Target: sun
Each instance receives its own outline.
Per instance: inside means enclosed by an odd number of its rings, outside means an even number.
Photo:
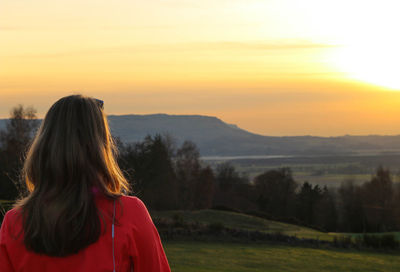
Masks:
[[[394,90],[400,90],[400,47],[393,41],[388,40],[379,42],[371,41],[363,41],[363,42],[339,46],[334,50],[330,57],[330,61],[336,69],[346,74],[348,78],[388,88]]]
[[[297,2],[296,9],[302,14],[302,18],[307,24],[305,29],[309,30],[316,39],[331,45],[336,45],[328,57],[328,62],[335,70],[345,74],[348,78],[385,87],[396,90],[400,90],[400,37],[398,30],[400,23],[400,17],[397,13],[400,9],[400,1],[394,0],[367,1],[363,0],[338,0],[334,1],[322,0],[306,0]]]

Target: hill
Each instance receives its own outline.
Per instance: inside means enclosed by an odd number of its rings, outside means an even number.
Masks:
[[[113,135],[120,137],[123,142],[136,142],[142,140],[148,134],[154,135],[156,133],[169,134],[176,139],[178,145],[185,140],[191,140],[197,144],[202,156],[217,156],[280,155],[348,155],[370,154],[400,152],[400,135],[392,136],[381,136],[377,135],[361,136],[320,137],[312,136],[287,136],[283,137],[265,136],[249,132],[234,125],[226,123],[216,117],[195,115],[180,115],[152,114],[150,115],[109,115],[108,118]],[[0,129],[4,128],[6,119],[0,119]]]
[[[234,212],[215,210],[180,211],[152,211],[151,215],[153,219],[162,218],[167,218],[171,220],[182,220],[185,222],[196,222],[204,224],[213,224],[217,223],[229,228],[270,233],[279,233],[290,236],[295,236],[299,238],[305,238],[321,240],[332,241],[335,234],[324,233],[310,228],[261,218],[245,214]]]

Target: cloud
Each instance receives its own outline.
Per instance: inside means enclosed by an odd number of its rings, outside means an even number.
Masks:
[[[243,50],[260,52],[261,51],[268,51],[279,50],[294,51],[312,49],[327,49],[339,46],[337,45],[308,42],[309,41],[287,40],[279,40],[275,41],[251,41],[247,42],[231,41],[193,42],[169,43],[140,44],[112,47],[107,47],[91,48],[57,52],[41,53],[17,55],[12,57],[51,58],[81,55],[93,55],[106,54],[123,53],[152,51],[153,52],[163,52],[200,51],[205,50],[210,51]]]
[[[203,42],[193,43],[191,44],[197,48],[205,48],[209,49],[211,48],[228,49],[237,50],[235,49],[254,50],[263,50],[261,51],[270,50],[289,50],[312,49],[319,49],[336,47],[337,45],[317,43],[307,41],[289,40],[278,40],[276,41],[258,41],[242,42],[232,41],[210,42]]]
[[[337,45],[323,44],[319,43],[303,42],[278,42],[274,43],[228,43],[228,45],[235,47],[239,47],[252,49],[265,50],[286,50],[303,49],[307,49],[328,48],[334,47]]]
[[[105,25],[97,27],[102,30],[128,30],[147,29],[168,29],[175,28],[178,26],[174,25]]]
[[[169,29],[179,27],[175,25],[95,25],[97,26],[89,25],[68,25],[68,31],[75,30],[81,30],[86,28],[88,30],[95,30],[93,29],[100,30],[110,31],[119,30],[137,30],[144,29],[142,30],[153,29]],[[36,25],[34,26],[0,26],[0,31],[56,31],[56,32],[60,31],[60,27],[56,27],[53,25]]]

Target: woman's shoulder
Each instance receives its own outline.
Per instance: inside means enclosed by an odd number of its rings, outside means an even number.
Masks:
[[[3,221],[4,222],[6,222],[10,224],[14,224],[18,221],[20,220],[21,212],[21,207],[13,207],[13,208],[7,211],[4,216]]]
[[[121,197],[123,209],[122,207],[122,216],[124,223],[132,229],[134,234],[135,233],[143,238],[150,237],[154,236],[155,227],[154,223],[150,214],[146,206],[142,200],[137,197],[131,196],[123,196]]]
[[[4,216],[3,221],[1,224],[0,243],[4,243],[7,238],[5,238],[11,236],[15,237],[19,237],[19,234],[23,232],[22,226],[21,209],[20,207],[15,207],[9,210],[8,210]]]
[[[134,196],[122,195],[121,198],[122,203],[130,207],[136,208],[140,208],[144,206],[146,206],[145,205],[142,200],[141,200],[137,197]]]
[[[124,208],[127,212],[128,214],[133,215],[140,216],[144,216],[148,217],[149,215],[147,208],[143,201],[137,197],[133,196],[127,196],[123,195],[122,197],[121,195],[121,201]]]
[[[139,198],[135,196],[123,195],[121,197],[122,201],[132,204],[135,203],[142,202]]]

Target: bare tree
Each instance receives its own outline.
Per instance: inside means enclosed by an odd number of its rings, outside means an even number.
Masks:
[[[34,134],[39,124],[36,115],[36,110],[32,107],[23,108],[25,107],[22,105],[18,105],[10,110],[10,118],[7,122],[5,130],[0,132],[0,194],[0,198],[10,199],[14,199],[18,193],[23,195],[26,191],[24,183],[21,182],[20,173],[26,153],[28,149]]]

